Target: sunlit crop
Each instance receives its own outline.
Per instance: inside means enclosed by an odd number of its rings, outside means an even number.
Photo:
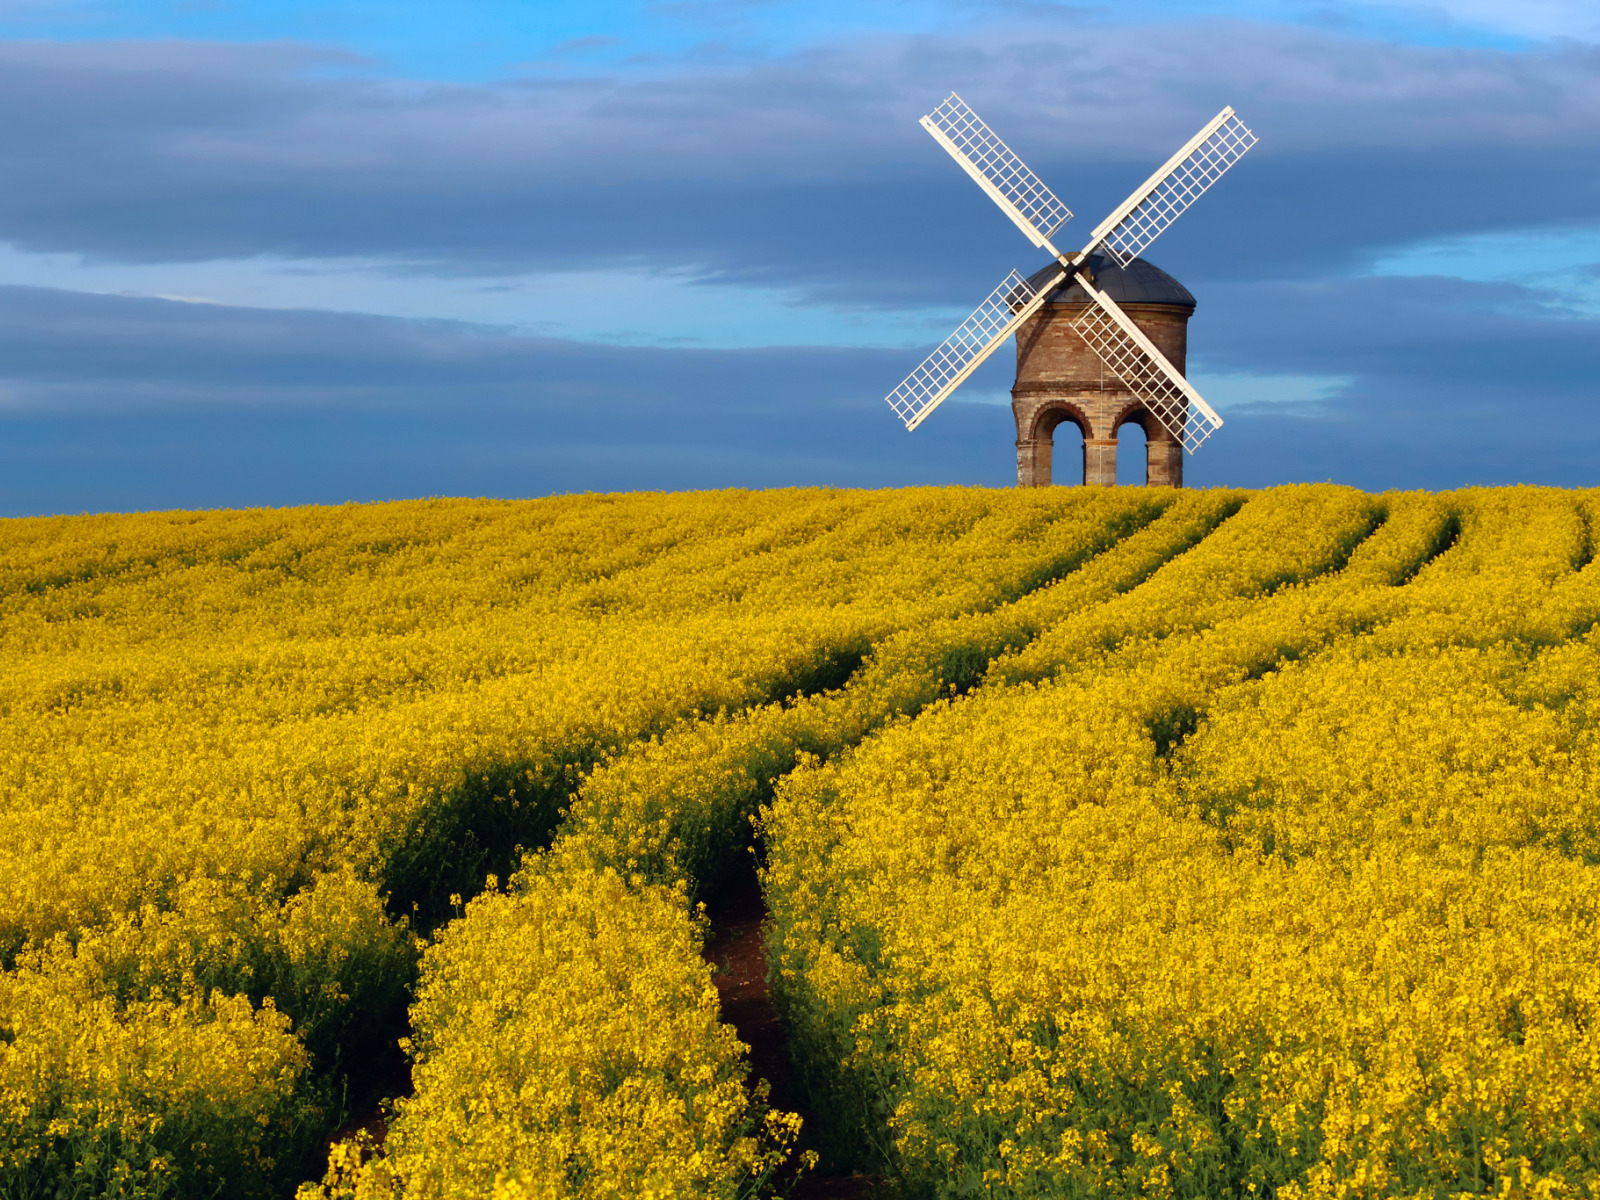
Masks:
[[[0,529],[0,978],[0,1193],[281,1194],[312,1171],[318,1141],[341,1120],[342,1077],[382,1040],[401,1035],[420,945],[456,911],[452,902],[548,839],[583,772],[608,755],[697,718],[807,696],[841,684],[876,643],[902,629],[1008,603],[1065,574],[1161,514],[1171,495],[1011,494],[958,489],[559,498],[525,503],[434,501],[369,507],[8,521]],[[760,1101],[722,1110],[743,1083],[730,1035],[713,1021],[701,1062],[717,1064],[721,1100],[701,1106],[685,1082],[687,1133],[748,1167],[788,1135],[732,1133],[745,1118],[766,1129]],[[680,956],[699,938],[685,900],[655,942]],[[704,1178],[678,1164],[662,1172],[692,1190]],[[413,1023],[418,1048],[432,1035],[425,1005]],[[450,945],[448,937],[424,961],[424,986]],[[509,1170],[505,1187],[534,1187],[534,1174]]]
[[[986,686],[861,745],[853,756],[791,774],[767,814],[772,941],[787,1011],[816,1091],[831,1098],[837,1154],[876,1161],[932,1195],[1591,1195],[1600,1182],[1600,965],[1597,825],[1600,569],[1589,565],[1593,496],[1523,490],[1377,498],[1310,488],[1265,494],[1144,587],[1060,623],[990,670]]]
[[[408,1197],[760,1197],[795,1156],[801,1117],[774,1109],[718,1009],[700,905],[761,856],[773,985],[826,1160],[894,1178],[910,1196],[1592,1196],[1600,1185],[1600,570],[1591,560],[1600,494],[1515,488],[1379,496],[1321,486],[1239,491],[921,489],[612,496],[0,521],[0,1195]],[[414,1092],[392,1104],[382,1145],[358,1136],[324,1149],[364,1063],[405,1037]]]

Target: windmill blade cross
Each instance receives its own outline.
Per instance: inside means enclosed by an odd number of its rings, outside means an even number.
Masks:
[[[1018,325],[1036,312],[1053,289],[1066,277],[1064,271],[1038,290],[1014,269],[960,326],[885,398],[909,430],[913,430],[1013,333]]]
[[[1100,246],[1125,268],[1258,141],[1255,135],[1241,122],[1231,107],[1226,107],[1136,190],[1095,229],[1080,258]]]
[[[1047,284],[1037,288],[1015,271],[885,399],[909,429],[913,430],[1032,315],[1064,280],[1073,275],[1092,301],[1070,326],[1190,454],[1223,422],[1148,337],[1095,283],[1084,262],[1099,248],[1124,269],[1257,142],[1257,138],[1227,106],[1103,221],[1080,252],[1064,254],[1049,239],[1073,214],[954,91],[919,122],[1034,244],[1049,251],[1060,265]]]
[[[1073,214],[954,91],[938,107],[920,119],[920,123],[1035,245],[1061,257],[1049,239]]]
[[[1080,275],[1077,281],[1095,302],[1071,323],[1072,327],[1107,366],[1172,434],[1190,454],[1224,422],[1154,344],[1114,302]]]

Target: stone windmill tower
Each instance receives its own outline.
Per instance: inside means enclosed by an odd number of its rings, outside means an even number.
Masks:
[[[1049,484],[1054,429],[1072,420],[1084,433],[1084,483],[1115,484],[1117,430],[1132,421],[1147,434],[1147,483],[1182,486],[1182,452],[1193,452],[1223,421],[1184,378],[1187,322],[1195,307],[1194,297],[1176,281],[1138,255],[1257,142],[1256,136],[1226,107],[1103,221],[1077,253],[1062,252],[1050,240],[1073,214],[954,92],[920,123],[1034,244],[1056,260],[1026,279],[1013,270],[966,321],[885,398],[911,431],[1009,337],[1017,335],[1018,375],[1012,398],[1017,432],[1019,486]]]
[[[1182,486],[1184,446],[1073,328],[1093,302],[1074,277],[1051,290],[1036,313],[1017,327],[1017,377],[1012,393],[1017,432],[1017,483],[1024,488],[1052,483],[1054,430],[1063,424],[1076,425],[1083,437],[1082,479],[1086,484],[1116,485],[1118,432],[1128,424],[1140,425],[1145,435],[1146,483],[1152,486]],[[1127,315],[1180,374],[1185,371],[1187,323],[1196,306],[1194,298],[1175,278],[1139,257],[1124,267],[1098,252],[1084,260],[1097,287]],[[1030,285],[1042,288],[1056,270],[1053,264],[1029,279]]]

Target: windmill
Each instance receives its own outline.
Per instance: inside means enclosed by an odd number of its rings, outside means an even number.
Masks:
[[[1145,428],[1171,450],[1171,465],[1160,482],[1181,482],[1182,451],[1192,452],[1223,422],[1170,359],[1183,355],[1182,326],[1165,353],[1108,292],[1122,289],[1125,300],[1142,294],[1125,286],[1137,271],[1171,285],[1156,301],[1194,304],[1178,283],[1138,256],[1258,140],[1229,107],[1223,109],[1098,225],[1080,251],[1064,252],[1050,241],[1073,214],[955,92],[919,122],[1036,246],[1051,254],[1055,260],[1026,279],[1015,270],[886,399],[909,430],[913,430],[1009,337],[1018,333],[1048,305],[1063,312],[1074,343],[1090,350],[1097,371],[1128,402],[1108,417],[1089,415],[1064,402],[1056,419],[1073,419],[1085,433],[1085,482],[1115,482],[1115,429],[1131,410],[1152,420]],[[1019,484],[1040,482],[1034,461],[1033,408],[1024,412],[1020,399],[1013,404],[1018,419]],[[1049,427],[1044,426],[1042,482],[1049,479]],[[1019,337],[1019,391],[1030,339]],[[1090,448],[1110,446],[1095,471]]]

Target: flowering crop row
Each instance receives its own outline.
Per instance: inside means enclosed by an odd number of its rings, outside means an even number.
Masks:
[[[749,820],[774,783],[805,756],[835,755],[886,724],[977,682],[994,656],[1028,643],[1041,630],[1114,601],[1162,571],[1179,567],[1183,555],[1241,508],[1242,493],[1191,493],[1160,517],[1059,581],[989,612],[935,621],[897,633],[877,645],[868,663],[839,691],[687,723],[616,756],[585,779],[550,853],[535,860],[532,878],[543,886],[553,873],[587,878],[598,872],[622,872],[636,888],[705,889],[734,868],[730,860],[746,853]],[[395,1125],[403,1147],[334,1182],[357,1194],[444,1194],[436,1179],[454,1142],[447,1114],[470,1110],[478,1094],[480,1045],[458,1041],[432,1061],[437,1071],[422,1075],[417,1100],[402,1103]],[[1291,516],[1317,528],[1321,539],[1295,539],[1292,559],[1263,561],[1264,570],[1236,572],[1233,590],[1249,595],[1348,554],[1352,542],[1372,527],[1377,508],[1351,493],[1326,490],[1258,501],[1224,533],[1214,534],[1224,555],[1234,560],[1240,544],[1270,544]],[[1444,511],[1432,503],[1393,521],[1380,545],[1363,545],[1359,570],[1397,572],[1413,565],[1437,543]],[[533,1115],[498,1113],[489,1119],[500,1134],[486,1138],[480,1187],[517,1160],[517,1146],[539,1126]],[[463,969],[442,946],[429,954],[437,970],[458,978]],[[520,910],[523,937],[549,922],[540,909]],[[510,912],[498,908],[475,919],[501,928],[516,921]],[[603,908],[580,908],[581,919],[604,931],[608,922]],[[676,923],[686,931],[695,919],[683,904]],[[494,968],[474,959],[476,970],[493,975]],[[423,1024],[437,1019],[425,1012],[416,1015]]]
[[[612,756],[584,779],[552,847],[525,860],[505,895],[481,898],[424,957],[424,1001],[413,1009],[417,1095],[399,1103],[382,1155],[365,1160],[358,1139],[336,1149],[336,1165],[317,1196],[391,1197],[484,1194],[492,1187],[516,1196],[751,1195],[760,1187],[799,1127],[796,1117],[767,1110],[760,1089],[747,1097],[731,1031],[707,1018],[706,969],[693,952],[703,920],[690,895],[714,886],[747,851],[751,818],[774,778],[792,768],[798,748],[836,748],[945,691],[946,678],[935,669],[976,641],[1042,623],[1051,604],[1060,612],[1150,574],[1166,557],[1195,542],[1239,504],[1241,497],[1137,495],[1112,501],[1097,517],[1059,530],[1054,559],[1066,577],[990,612],[935,619],[881,641],[871,660],[843,689],[682,723]],[[670,986],[653,969],[632,980],[590,978],[591,955],[613,963],[627,957],[669,970]],[[684,1148],[685,1063],[697,1063],[706,1082],[695,1094],[700,1124],[692,1155]],[[554,946],[579,968],[544,1001],[532,982],[545,967]],[[612,1090],[620,1077],[647,1086],[650,1104],[617,1103]],[[479,991],[496,997],[523,996],[522,1010],[509,1019],[478,1000]],[[512,1100],[530,1092],[560,1100],[554,1109]],[[577,892],[552,906],[553,888]],[[640,1049],[649,1029],[657,1050]]]
[[[395,1029],[421,957],[411,1041],[416,1096],[400,1102],[381,1155],[344,1143],[318,1193],[361,1196],[755,1195],[791,1145],[797,1124],[746,1084],[737,1038],[718,1021],[693,900],[729,875],[762,804],[775,983],[832,1151],[894,1172],[913,1195],[1590,1193],[1600,1186],[1596,966],[1600,567],[1589,562],[1600,496],[1516,489],[1376,497],[1319,486],[1249,493],[907,491],[604,497],[10,522],[0,527],[0,810],[9,830],[0,861],[0,1194],[284,1194],[336,1117],[339,1074]],[[453,900],[556,832],[555,840],[427,940]]]
[[[1143,586],[1068,618],[992,668],[982,687],[783,780],[764,817],[776,982],[818,1109],[835,1115],[832,1149],[896,1173],[912,1194],[1239,1196],[1591,1195],[1600,1183],[1600,942],[1594,801],[1600,761],[1600,568],[1588,560],[1598,496],[1517,489],[1371,498],[1327,489],[1268,492]]]
[[[699,952],[701,930],[675,890],[626,880],[613,871],[569,870],[543,863],[520,873],[509,892],[492,888],[467,905],[465,916],[449,925],[426,955],[410,1044],[417,1095],[401,1101],[380,1156],[364,1160],[365,1143],[359,1138],[335,1147],[326,1183],[300,1194],[376,1200],[399,1196],[558,1200],[568,1197],[746,1197],[756,1195],[783,1159],[799,1125],[797,1118],[765,1108],[763,1091],[746,1092],[743,1049],[732,1029],[719,1021],[716,990]]]
[[[426,928],[523,845],[546,839],[581,772],[604,755],[687,718],[805,695],[841,683],[873,645],[899,630],[1008,602],[1068,572],[1159,515],[1170,494],[999,494],[949,489],[885,493],[795,492],[564,498],[517,504],[441,501],[342,509],[21,520],[0,525],[0,808],[8,834],[0,851],[0,1193],[261,1194],[283,1191],[337,1115],[337,1076],[396,1022],[420,950],[407,916]],[[663,924],[663,899],[643,894],[620,944],[680,961],[696,935],[687,907]],[[707,1028],[708,1098],[734,1078],[726,1036]],[[689,1098],[706,1146],[737,1147],[725,1121]],[[539,906],[500,898],[473,910],[511,927]],[[448,1046],[450,1018],[421,1017],[417,1046]],[[442,942],[426,971],[480,944],[465,934]],[[691,1054],[682,1088],[705,1074]]]

